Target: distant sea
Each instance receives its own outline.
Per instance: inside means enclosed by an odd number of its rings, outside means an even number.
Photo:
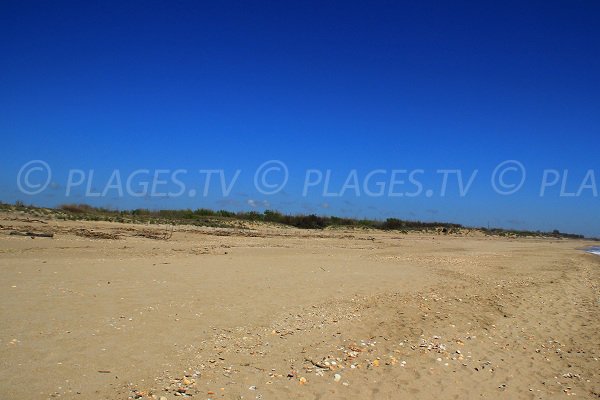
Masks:
[[[600,255],[600,247],[599,247],[593,246],[595,247],[590,247],[584,250],[587,252],[594,254]]]

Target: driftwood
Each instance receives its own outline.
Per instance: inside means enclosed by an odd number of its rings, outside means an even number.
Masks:
[[[111,233],[95,231],[88,229],[80,228],[82,229],[77,229],[73,231],[75,235],[89,238],[94,239],[109,239],[116,240],[120,238],[118,234],[114,233]]]
[[[170,227],[170,233],[169,231],[169,227],[167,226],[166,225],[165,229],[162,240],[168,240],[172,238],[174,230],[174,226],[172,224]]]
[[[35,223],[48,224],[48,222],[43,220],[38,219],[24,218],[12,218],[9,220],[24,222],[31,223]]]
[[[10,235],[25,236],[31,237],[33,238],[38,237],[53,238],[54,234],[52,233],[44,233],[28,232],[16,231],[12,231],[11,230]]]
[[[35,222],[43,224],[48,224],[48,222],[42,220],[36,219],[29,219],[29,218],[24,221],[26,222]]]
[[[314,362],[312,359],[308,358],[305,357],[305,361],[310,363],[314,366],[323,369],[330,369],[330,367],[325,365],[322,363],[318,362]]]
[[[132,235],[135,236],[139,236],[150,239],[161,240],[168,240],[172,238],[174,230],[174,226],[172,225],[169,227],[167,224],[163,230],[157,231],[158,230],[145,229],[137,232]]]

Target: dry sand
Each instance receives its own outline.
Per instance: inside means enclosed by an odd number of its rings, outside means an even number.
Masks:
[[[239,229],[178,227],[170,240],[159,240],[162,231],[154,226],[91,222],[27,221],[27,214],[1,213],[0,218],[0,399],[125,399],[130,398],[261,399],[410,398],[414,399],[525,398],[600,398],[600,258],[578,250],[587,243],[572,240],[491,238],[475,234],[460,236],[341,230],[309,231],[262,225]],[[56,232],[54,239],[9,236],[14,229]]]

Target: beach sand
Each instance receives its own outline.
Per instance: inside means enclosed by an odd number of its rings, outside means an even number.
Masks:
[[[579,250],[590,243],[572,240],[487,237],[477,232],[461,235],[386,232],[369,230],[301,230],[277,226],[242,223],[236,228],[177,227],[171,239],[161,241],[162,227],[101,222],[33,221],[25,214],[1,213],[0,222],[0,399],[76,399],[179,398],[192,395],[194,399],[360,399],[463,399],[498,398],[503,399],[600,398],[600,257]],[[13,230],[52,231],[54,239],[8,235]]]

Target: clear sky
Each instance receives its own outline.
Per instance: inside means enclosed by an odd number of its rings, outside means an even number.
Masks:
[[[0,4],[0,136],[1,140],[0,199],[52,206],[69,201],[121,208],[221,208],[241,210],[272,208],[291,213],[315,213],[358,217],[436,220],[524,229],[559,230],[600,236],[600,198],[594,190],[600,185],[600,3],[595,1],[459,2],[234,2],[168,1],[44,2],[4,0]],[[124,179],[136,169],[184,170],[185,196],[121,196],[115,188],[100,196],[85,196],[84,185],[102,193],[116,168]],[[392,170],[424,171],[416,175],[425,190],[415,196],[368,196],[362,185],[370,170],[385,170],[366,184],[374,189],[379,180],[390,183]],[[289,180],[279,193],[269,196],[257,190],[252,180],[258,167],[268,160],[280,160],[288,167]],[[518,160],[527,171],[523,186],[513,195],[499,195],[490,183],[496,166],[507,160]],[[31,160],[44,160],[53,170],[47,189],[36,195],[23,194],[17,183],[20,169]],[[222,169],[227,183],[239,169],[240,174],[229,196],[222,195],[216,174],[205,197],[201,169]],[[459,196],[455,174],[449,178],[447,194],[441,195],[439,170],[461,170],[465,182],[474,170],[479,171],[465,196]],[[323,183],[310,184],[304,197],[307,169],[331,170],[331,191],[337,196],[323,196]],[[66,196],[70,168],[85,171],[86,184],[78,185]],[[545,169],[558,171],[559,181],[540,194]],[[352,170],[356,171],[361,190],[341,190]],[[504,183],[521,180],[512,169],[503,175]],[[279,178],[275,170],[264,181],[271,184]],[[405,192],[413,192],[416,186],[404,185]]]

